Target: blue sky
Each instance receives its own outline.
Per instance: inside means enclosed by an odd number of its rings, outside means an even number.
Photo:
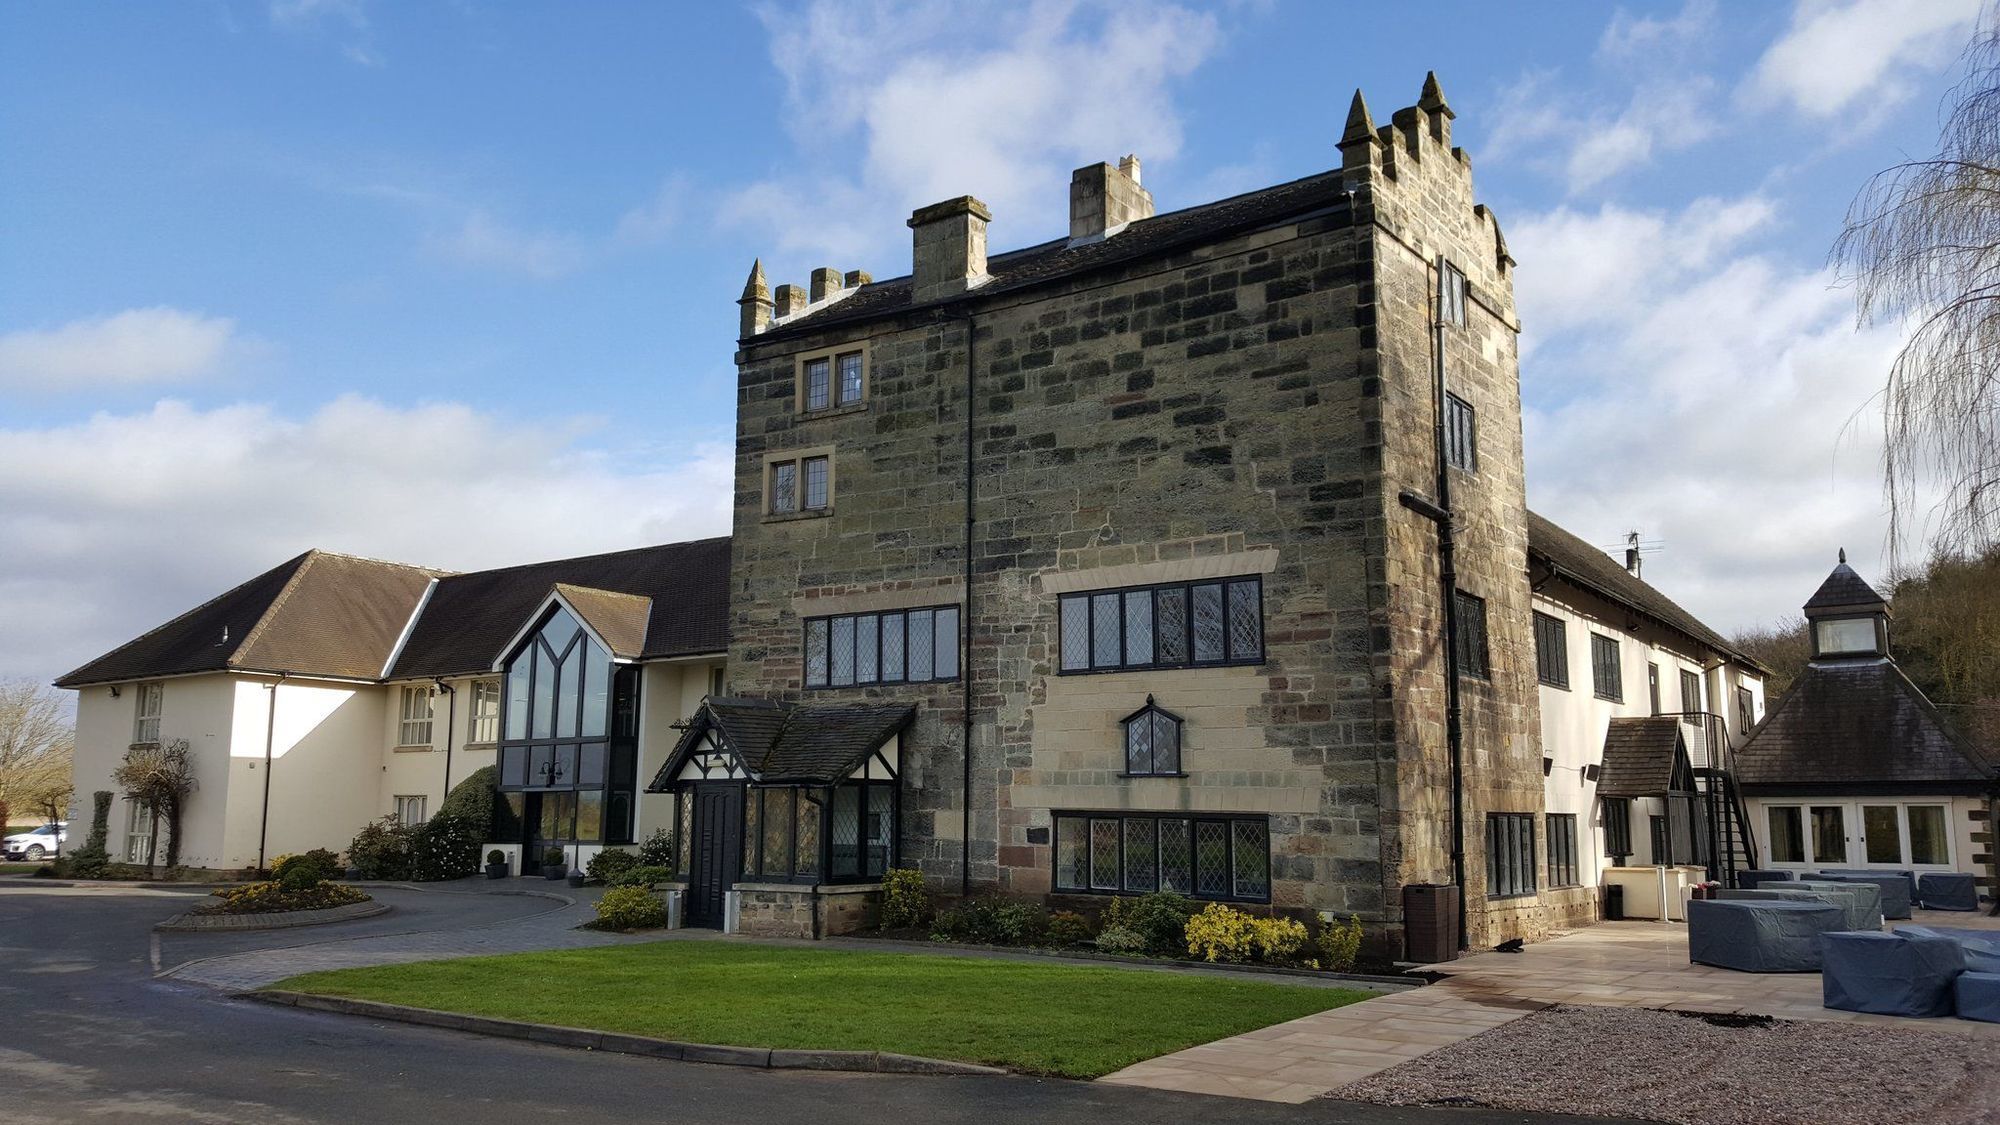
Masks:
[[[1868,173],[1935,144],[1936,108],[1977,5],[1953,0],[1641,5],[1054,4],[389,4],[359,0],[146,4],[15,3],[0,9],[0,598],[0,674],[47,678],[310,545],[463,569],[725,532],[737,293],[752,257],[800,284],[814,265],[906,273],[910,209],[964,192],[990,203],[995,249],[1038,242],[1063,230],[1069,169],[1136,150],[1163,211],[1330,168],[1349,95],[1361,86],[1380,119],[1414,100],[1426,69],[1439,72],[1477,178],[1518,259],[1532,505],[1597,543],[1636,527],[1663,545],[1647,576],[1722,629],[1777,618],[1804,600],[1841,545],[1879,575],[1884,531],[1869,400],[1897,340],[1893,326],[1860,332],[1824,261],[1848,201]]]

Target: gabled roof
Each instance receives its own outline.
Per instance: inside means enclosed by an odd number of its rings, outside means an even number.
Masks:
[[[1679,718],[1674,716],[1612,717],[1607,728],[1597,789],[1599,797],[1649,797],[1687,789],[1689,761]]]
[[[558,583],[552,589],[605,644],[614,658],[633,659],[643,654],[650,617],[651,599],[644,596]]]
[[[1803,607],[1809,615],[1814,611],[1841,608],[1886,608],[1887,602],[1878,592],[1847,564],[1844,550],[1836,567]]]
[[[68,688],[108,682],[216,671],[280,672],[368,680],[376,679],[429,583],[443,572],[418,567],[311,550],[242,584],[59,678],[56,685]]]
[[[1981,792],[1994,783],[1996,770],[1955,739],[1931,703],[1892,660],[1812,662],[1734,756],[1734,772],[1747,793],[1826,792]]]
[[[1529,555],[1558,577],[1622,605],[1684,635],[1717,654],[1753,668],[1764,670],[1758,663],[1654,587],[1633,575],[1604,551],[1588,543],[1535,512],[1528,511]]]
[[[448,576],[440,580],[386,677],[392,679],[472,674],[488,670],[509,640],[558,584],[649,599],[642,642],[633,657],[643,659],[718,653],[726,650],[730,540],[723,537]]]
[[[649,793],[667,790],[687,760],[712,732],[725,751],[732,753],[752,780],[769,783],[830,784],[845,778],[914,719],[915,707],[909,704],[833,704],[799,705],[759,699],[719,698],[706,700],[648,787]]]
[[[1110,238],[1070,248],[1067,238],[988,257],[988,281],[978,287],[927,305],[961,302],[1044,283],[1165,253],[1186,245],[1207,242],[1297,216],[1348,204],[1341,171],[1337,169],[1214,202],[1135,221]],[[839,300],[744,341],[756,343],[835,325],[891,315],[914,307],[911,277],[905,276],[868,284]]]

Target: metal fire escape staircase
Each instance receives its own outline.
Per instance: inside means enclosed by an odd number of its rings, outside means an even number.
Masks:
[[[1709,879],[1734,888],[1738,872],[1758,866],[1758,850],[1751,823],[1739,787],[1729,767],[1731,750],[1727,728],[1721,715],[1704,712],[1685,712],[1677,716],[1691,726],[1700,725],[1702,737],[1689,737],[1691,757],[1700,756],[1692,767],[1699,803],[1698,815],[1705,846],[1703,858]]]

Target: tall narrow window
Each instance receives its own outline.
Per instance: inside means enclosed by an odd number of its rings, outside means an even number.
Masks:
[[[1560,619],[1536,611],[1533,616],[1537,663],[1538,680],[1542,684],[1567,690],[1570,685],[1569,678],[1566,633],[1566,623]]]
[[[1534,832],[1534,815],[1526,813],[1489,813],[1487,819],[1487,893],[1490,898],[1529,896],[1536,891]]]
[[[160,722],[163,706],[164,684],[158,682],[137,684],[135,704],[134,743],[158,743],[160,739]]]
[[[1457,611],[1457,648],[1458,670],[1461,675],[1484,679],[1490,676],[1485,600],[1458,590],[1455,594]]]
[[[1663,713],[1659,668],[1656,663],[1648,662],[1647,669],[1650,714],[1657,715]]]
[[[1591,645],[1594,695],[1598,698],[1621,703],[1623,698],[1620,646],[1616,639],[1593,633],[1591,637]]]
[[[1701,723],[1701,714],[1704,710],[1701,678],[1697,673],[1682,669],[1679,674],[1681,699],[1681,708],[1685,722],[1698,727]]]
[[[844,353],[837,357],[839,381],[838,401],[842,405],[850,405],[861,402],[863,395],[863,361],[860,352]]]
[[[1767,815],[1770,861],[1774,863],[1805,863],[1805,844],[1801,809],[1796,806],[1772,806],[1767,809]]]
[[[1606,854],[1621,864],[1632,854],[1631,835],[1631,810],[1629,798],[1607,797],[1601,799]]]
[[[405,686],[401,691],[399,734],[399,746],[430,746],[432,741],[432,689],[428,687],[415,687]]]
[[[795,461],[775,462],[771,467],[771,479],[769,487],[769,511],[773,514],[788,514],[798,510],[798,466]]]
[[[1462,272],[1449,262],[1440,261],[1439,266],[1437,303],[1439,322],[1449,326],[1463,326],[1466,322],[1467,282]]]
[[[807,410],[823,410],[830,405],[830,385],[831,364],[828,358],[817,358],[806,362],[804,371],[805,391],[805,405]]]
[[[1473,407],[1455,394],[1447,392],[1445,398],[1445,431],[1447,464],[1466,472],[1477,472],[1476,415]]]
[[[1548,839],[1548,882],[1552,888],[1578,885],[1577,818],[1575,814],[1552,814],[1547,815]]]
[[[1755,725],[1754,698],[1750,690],[1739,686],[1735,691],[1738,728],[1739,733],[1746,733]]]
[[[500,680],[478,680],[473,682],[470,695],[471,726],[470,741],[477,744],[498,742],[500,730]]]
[[[817,511],[826,509],[830,504],[829,457],[819,456],[804,459],[802,463],[804,475],[804,495],[803,506],[806,510]]]

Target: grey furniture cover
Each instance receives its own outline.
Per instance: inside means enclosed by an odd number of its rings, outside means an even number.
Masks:
[[[1884,920],[1881,889],[1875,883],[1809,879],[1797,881],[1789,885],[1784,889],[1795,889],[1838,892],[1858,898],[1859,906],[1852,929],[1881,930]]]
[[[1870,882],[1882,889],[1881,908],[1885,917],[1891,919],[1910,919],[1915,884],[1913,878],[1896,872],[1872,873],[1820,872],[1813,876],[1814,881],[1853,882]]]
[[[1881,917],[1873,908],[1873,888],[1863,885],[1817,888],[1796,888],[1782,883],[1748,890],[1721,889],[1716,892],[1716,898],[1725,901],[1781,901],[1828,902],[1839,906],[1844,910],[1846,921],[1844,929],[1881,929]],[[1871,892],[1865,896],[1856,891]]]
[[[1791,881],[1795,877],[1792,871],[1778,869],[1750,869],[1737,872],[1736,876],[1739,889],[1755,889],[1766,884]]]
[[[1831,1009],[1917,1017],[1943,1016],[1952,1013],[1954,980],[1964,971],[1964,955],[1958,943],[1944,935],[1903,931],[1875,933],[1853,932],[1822,934],[1824,1006]]]
[[[1899,928],[1899,932],[1941,936],[1956,941],[1964,952],[1966,968],[1969,972],[2000,973],[2000,932],[1984,930],[1906,926]]]
[[[1699,900],[1687,902],[1690,961],[1745,972],[1807,972],[1821,968],[1820,937],[1846,928],[1847,912],[1841,907],[1827,902]]]
[[[2000,1024],[2000,973],[1968,971],[1958,976],[1954,983],[1954,1008],[1959,1018]]]
[[[1972,912],[1978,910],[1978,894],[1974,876],[1969,873],[1924,873],[1918,879],[1918,898],[1925,909]]]

